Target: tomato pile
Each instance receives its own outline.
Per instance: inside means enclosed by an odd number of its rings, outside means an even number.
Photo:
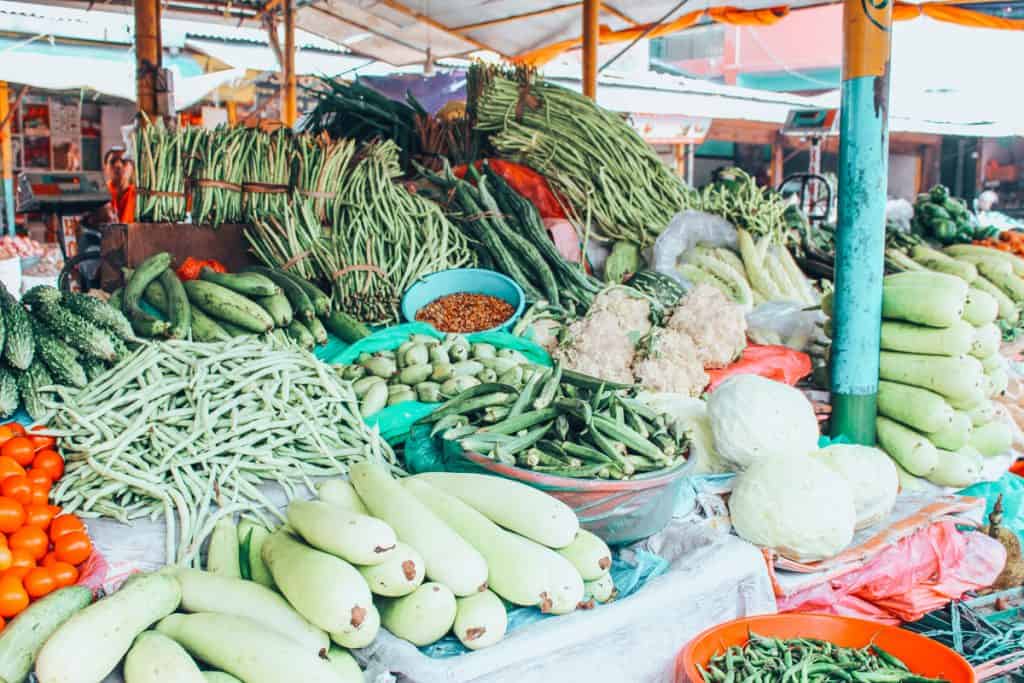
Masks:
[[[51,486],[64,474],[64,460],[56,450],[53,437],[28,432],[18,423],[0,424],[0,630],[5,626],[6,620],[17,615],[35,599],[42,597],[59,588],[74,584],[79,578],[79,566],[88,559],[92,551],[92,545],[82,520],[73,514],[63,514],[60,507],[48,504]]]

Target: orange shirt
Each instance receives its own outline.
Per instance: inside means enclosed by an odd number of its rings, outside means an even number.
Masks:
[[[111,195],[111,201],[112,207],[118,218],[119,222],[124,223],[130,223],[134,221],[134,215],[136,200],[136,185],[128,185],[123,191],[119,192],[112,182],[107,184]]]

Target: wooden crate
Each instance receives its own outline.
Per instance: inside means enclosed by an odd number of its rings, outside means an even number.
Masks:
[[[102,287],[108,291],[123,285],[122,267],[133,268],[151,255],[165,251],[173,255],[175,268],[189,256],[201,259],[216,259],[233,272],[256,262],[249,250],[248,244],[244,236],[245,224],[227,224],[216,227],[179,223],[134,223],[130,224],[114,224],[103,227],[101,279]]]

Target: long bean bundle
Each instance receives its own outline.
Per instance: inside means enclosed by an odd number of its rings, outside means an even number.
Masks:
[[[193,197],[192,218],[197,223],[211,223],[215,225],[240,221],[243,216],[243,203],[242,184],[245,180],[246,166],[243,150],[251,141],[250,132],[243,128],[219,127],[203,136],[201,145],[197,152],[199,159],[197,170],[193,177]]]
[[[332,141],[325,134],[316,136],[306,135],[295,137],[296,153],[298,159],[295,186],[300,199],[307,204],[318,219],[325,222],[329,216],[333,214],[335,204],[339,201],[339,188],[343,185],[357,146],[354,141],[347,139]]]
[[[254,129],[246,130],[241,151],[244,159],[243,202],[244,217],[250,220],[256,216],[272,213],[278,214],[287,209],[290,199],[292,179],[292,166],[295,155],[293,137],[288,129],[281,128],[271,133],[266,133]]]
[[[357,161],[336,190],[339,194],[329,221],[330,227],[324,229],[309,208],[301,205],[285,216],[267,217],[257,220],[247,236],[259,258],[270,265],[293,267],[305,276],[332,283],[335,307],[367,323],[388,323],[397,319],[399,298],[406,288],[423,274],[473,264],[475,259],[465,235],[450,223],[438,205],[411,192],[395,180],[401,176],[397,147],[390,141],[364,146]]]
[[[137,180],[138,194],[136,214],[138,220],[158,222],[181,221],[186,215],[186,185],[194,170],[197,159],[197,152],[205,133],[199,128],[187,128],[178,132],[170,130],[160,120],[140,129],[136,135]]]
[[[219,519],[241,512],[265,522],[267,515],[282,516],[260,488],[264,482],[277,482],[291,499],[299,486],[313,487],[312,477],[344,475],[350,463],[372,459],[398,467],[389,446],[363,423],[351,385],[341,379],[340,372],[297,348],[274,348],[256,340],[234,341],[200,344],[177,340],[144,345],[124,362],[80,391],[57,387],[58,399],[48,402],[53,415],[49,422],[68,461],[65,474],[52,493],[55,502],[81,515],[113,517],[125,523],[136,518],[165,516],[167,561],[188,565],[194,561],[200,546]]]
[[[674,214],[693,205],[695,196],[620,115],[601,108],[582,95],[536,78],[532,73],[522,72],[515,78],[474,66],[475,79],[482,79],[471,110],[475,113],[477,130],[492,132],[491,143],[500,153],[522,162],[546,176],[567,201],[578,225],[587,213],[591,214],[595,234],[601,238],[632,241],[644,246],[651,244]]]

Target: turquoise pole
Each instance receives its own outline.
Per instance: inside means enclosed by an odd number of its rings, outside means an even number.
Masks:
[[[873,4],[862,0],[846,0],[844,15],[844,70],[841,97],[838,224],[836,250],[833,337],[831,355],[832,435],[846,437],[855,443],[874,445],[878,380],[888,158],[889,47],[892,6],[885,0]]]
[[[15,212],[13,188],[13,181],[7,177],[2,180],[3,186],[3,193],[5,212],[5,219],[4,224],[8,235],[15,235]]]

